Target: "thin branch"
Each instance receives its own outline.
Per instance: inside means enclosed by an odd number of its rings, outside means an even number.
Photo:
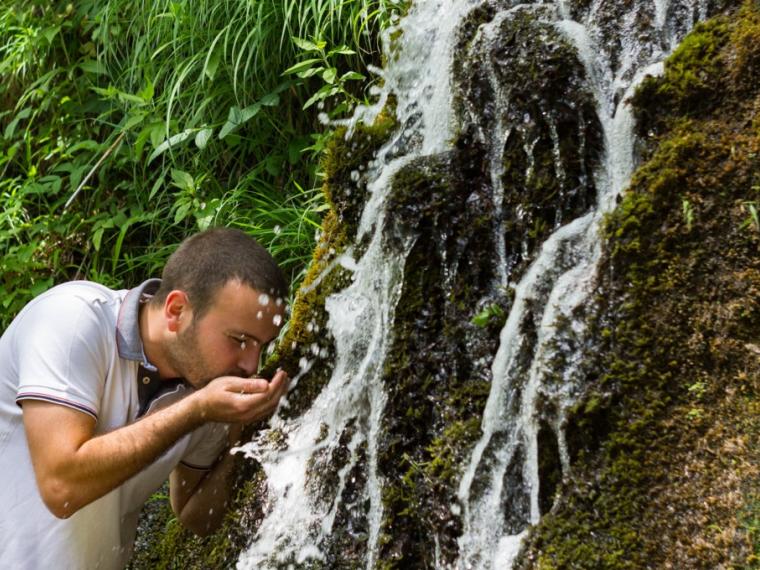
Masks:
[[[106,150],[98,161],[81,182],[75,191],[67,201],[63,209],[65,211],[77,196],[89,180],[106,159],[122,141],[126,132],[122,132],[107,150]]]

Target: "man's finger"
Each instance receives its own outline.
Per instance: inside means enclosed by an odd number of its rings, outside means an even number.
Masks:
[[[255,394],[267,392],[269,388],[269,383],[267,380],[259,378],[245,379],[242,378],[238,379],[232,379],[230,391],[239,392],[245,394]]]
[[[282,369],[278,369],[272,379],[272,383],[277,390],[282,386],[287,384],[288,377],[287,372]]]

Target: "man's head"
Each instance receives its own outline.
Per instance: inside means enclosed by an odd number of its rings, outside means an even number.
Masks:
[[[251,237],[239,230],[228,228],[213,228],[187,238],[169,258],[163,270],[161,286],[150,302],[155,306],[163,305],[168,294],[174,290],[184,291],[191,302],[196,320],[201,317],[212,305],[216,293],[230,281],[237,281],[271,297],[285,299],[288,292],[288,285],[282,272],[268,251]]]
[[[284,319],[287,285],[281,271],[268,252],[252,238],[238,230],[218,228],[197,234],[185,240],[169,259],[163,273],[161,287],[151,301],[151,305],[163,314],[167,335],[162,343],[161,360],[167,367],[166,372],[184,377],[198,389],[214,378],[225,375],[248,376],[256,373],[263,348],[278,334]]]

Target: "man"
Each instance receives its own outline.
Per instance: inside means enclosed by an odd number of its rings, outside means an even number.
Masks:
[[[270,381],[251,377],[257,372],[263,348],[277,336],[284,317],[285,279],[268,252],[243,232],[218,227],[191,237],[169,258],[160,280],[152,279],[129,291],[113,291],[97,284],[79,281],[57,286],[27,304],[0,339],[0,565],[7,568],[58,569],[123,568],[130,555],[140,509],[147,498],[169,477],[171,504],[181,523],[202,535],[217,528],[226,509],[231,459],[225,448],[237,439],[242,425],[269,416],[288,387],[286,374],[280,370]]]

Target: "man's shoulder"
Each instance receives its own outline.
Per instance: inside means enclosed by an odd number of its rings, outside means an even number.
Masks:
[[[115,290],[98,283],[90,281],[79,280],[66,282],[53,287],[38,297],[45,298],[49,296],[60,298],[64,298],[79,299],[85,302],[120,302],[126,294],[128,290]]]
[[[20,313],[9,330],[19,328],[26,329],[30,326],[37,331],[40,324],[45,322],[45,327],[58,331],[66,329],[73,333],[72,327],[87,329],[113,328],[121,304],[127,291],[117,291],[91,281],[72,281],[55,286],[32,300]]]

